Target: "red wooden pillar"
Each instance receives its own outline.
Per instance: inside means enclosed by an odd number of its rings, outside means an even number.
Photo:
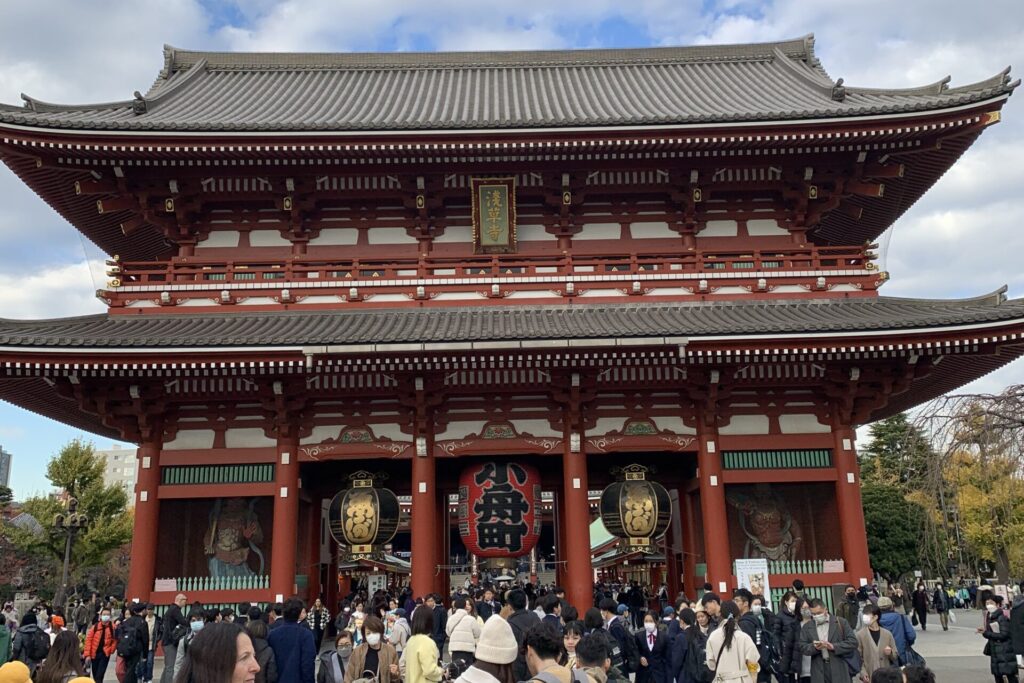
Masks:
[[[834,465],[837,471],[836,493],[840,532],[846,570],[852,584],[859,586],[871,581],[872,575],[866,537],[866,531],[861,498],[859,466],[856,458],[854,430],[848,427],[840,427],[835,429]]]
[[[566,580],[564,555],[566,546],[565,511],[564,506],[564,493],[555,490],[553,497],[554,528],[555,536],[556,585],[563,588]]]
[[[273,549],[270,565],[270,591],[274,601],[281,602],[295,593],[295,576],[297,545],[299,498],[298,438],[290,432],[277,438],[277,461],[275,469],[275,493],[271,544]]]
[[[698,581],[696,574],[696,559],[697,555],[695,525],[693,510],[693,500],[689,490],[679,489],[680,499],[680,511],[682,526],[682,557],[683,589],[688,597],[695,598],[697,593]],[[705,580],[701,576],[698,583],[703,584]]]
[[[567,543],[560,549],[561,559],[565,560],[565,581],[566,599],[582,614],[593,604],[594,582],[591,560],[589,534],[590,516],[588,496],[588,478],[586,458],[581,433],[577,451],[573,453],[572,429],[567,427],[565,431],[563,457],[564,526],[566,530],[573,530],[574,542]]]
[[[432,438],[426,437],[426,455],[414,455],[411,470],[412,496],[410,530],[411,542],[411,585],[415,597],[422,597],[434,591],[434,580],[439,553],[437,545],[437,498],[435,461],[432,451]]]
[[[151,431],[151,436],[141,443],[137,455],[139,462],[135,501],[133,541],[131,551],[130,575],[126,597],[130,600],[147,601],[154,588],[156,563],[157,541],[159,526],[159,504],[158,489],[160,482],[160,453],[162,445],[162,429],[156,428]]]
[[[731,583],[730,550],[725,492],[722,476],[721,456],[719,452],[717,429],[701,424],[698,428],[698,468],[706,563],[709,581],[716,592],[727,595]]]

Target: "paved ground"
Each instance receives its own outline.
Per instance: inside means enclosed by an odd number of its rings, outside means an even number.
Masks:
[[[937,622],[930,625],[928,630],[924,632],[918,631],[915,649],[926,659],[929,667],[935,672],[938,683],[981,683],[993,680],[989,672],[989,659],[981,654],[984,646],[984,639],[974,631],[981,624],[981,613],[977,611],[957,611],[957,624],[950,624],[950,631],[943,631]],[[157,658],[155,665],[154,680],[158,681],[163,668],[161,659]],[[108,670],[104,683],[116,683],[113,664]],[[324,649],[330,645],[325,642]]]

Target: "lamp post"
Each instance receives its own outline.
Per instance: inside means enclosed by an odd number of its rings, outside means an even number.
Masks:
[[[88,522],[87,515],[77,513],[78,501],[73,497],[69,499],[67,513],[58,513],[54,518],[54,527],[67,535],[61,583],[54,601],[55,606],[63,606],[66,599],[71,551],[75,534],[86,526]]]

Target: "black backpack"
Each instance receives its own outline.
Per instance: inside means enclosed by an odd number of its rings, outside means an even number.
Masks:
[[[685,669],[691,679],[700,683],[709,683],[714,680],[715,672],[706,666],[706,651],[707,637],[702,634],[698,630],[693,637],[689,637],[688,652],[685,664]]]
[[[763,669],[777,676],[781,676],[781,652],[777,642],[773,635],[768,629],[759,626],[756,632],[755,644],[759,653],[759,661]]]
[[[48,635],[40,629],[30,634],[25,647],[25,653],[30,660],[37,662],[44,660],[48,656],[51,643]]]
[[[116,648],[117,654],[123,658],[131,658],[141,654],[143,649],[141,637],[138,626],[129,619],[124,622],[121,627],[121,633]]]

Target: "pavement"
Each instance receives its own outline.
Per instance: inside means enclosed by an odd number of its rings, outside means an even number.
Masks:
[[[921,631],[918,627],[915,648],[925,659],[929,668],[935,672],[937,683],[981,683],[993,680],[989,669],[989,659],[981,654],[986,641],[975,630],[981,625],[982,613],[976,610],[955,610],[957,624],[951,623],[948,631],[943,631],[935,615],[930,615],[928,631]],[[155,660],[154,681],[159,681],[163,668],[162,657]],[[104,683],[116,683],[113,662],[108,669]],[[330,644],[326,638],[321,651],[329,648]]]

